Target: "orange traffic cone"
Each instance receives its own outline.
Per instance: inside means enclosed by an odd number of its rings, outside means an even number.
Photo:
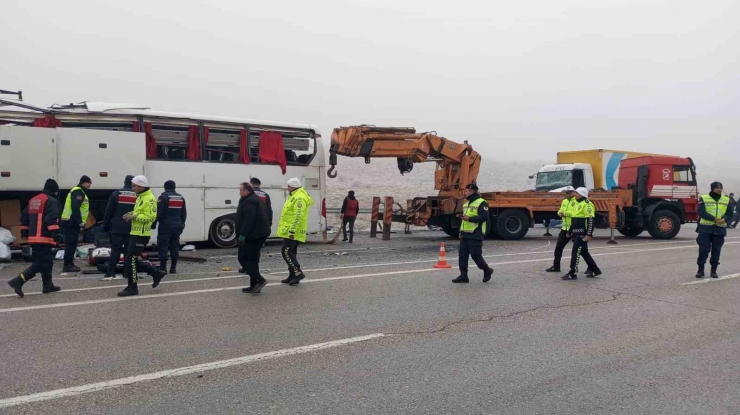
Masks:
[[[444,243],[443,241],[440,245],[439,255],[438,262],[434,267],[434,268],[438,268],[445,269],[452,268],[447,262],[445,247]]]

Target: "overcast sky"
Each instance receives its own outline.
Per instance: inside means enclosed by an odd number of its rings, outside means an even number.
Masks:
[[[158,109],[317,124],[327,137],[333,127],[362,123],[416,127],[420,130],[433,130],[454,140],[467,140],[487,158],[554,161],[556,151],[595,148],[660,152],[694,157],[698,164],[714,162],[737,163],[740,138],[740,7],[738,0],[604,1],[593,0],[443,1],[430,0],[306,1],[240,1],[236,0],[186,1],[91,1],[3,0],[0,16],[0,89],[23,89],[26,101],[45,105],[89,100],[142,104]]]

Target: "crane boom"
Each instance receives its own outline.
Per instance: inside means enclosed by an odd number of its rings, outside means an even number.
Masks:
[[[330,159],[330,169],[326,172],[330,178],[336,177],[337,155],[352,157],[363,157],[368,165],[372,157],[397,158],[399,171],[403,174],[412,171],[414,163],[437,162],[435,174],[435,189],[439,191],[439,196],[448,196],[463,197],[465,186],[476,182],[480,167],[481,157],[466,141],[462,144],[447,139],[432,132],[418,133],[412,128],[379,127],[362,125],[360,126],[342,127],[334,129],[331,136]]]

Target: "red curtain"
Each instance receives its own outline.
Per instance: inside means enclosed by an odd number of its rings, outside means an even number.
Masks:
[[[240,134],[240,146],[239,161],[245,164],[250,164],[250,157],[248,149],[247,136],[247,130],[242,130]]]
[[[259,155],[261,163],[277,163],[281,168],[283,176],[285,175],[287,168],[287,164],[284,147],[283,139],[281,133],[272,131],[264,131],[260,133],[259,150]]]
[[[204,127],[203,132],[204,130],[204,141],[205,145],[208,145],[210,136],[209,132],[209,128],[208,127]]]
[[[145,122],[144,125],[145,138],[146,156],[147,159],[154,159],[158,158],[158,151],[155,138],[154,138],[152,130],[152,124],[148,122]],[[135,132],[141,132],[140,126],[139,122],[134,122],[133,128]]]
[[[49,128],[53,128],[62,127],[62,121],[57,119],[52,115],[47,115],[43,118],[35,118],[33,125],[34,127]]]
[[[199,135],[198,126],[190,126],[188,138],[188,143],[187,160],[196,161],[201,160],[201,152]],[[206,128],[206,138],[208,133]]]

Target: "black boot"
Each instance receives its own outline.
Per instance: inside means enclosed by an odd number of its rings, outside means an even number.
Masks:
[[[51,274],[46,275],[46,276],[42,274],[42,282],[43,280],[42,293],[44,294],[56,292],[60,291],[62,289],[58,286],[55,286],[52,281],[52,277]]]
[[[160,283],[160,281],[168,274],[165,270],[153,268],[147,273],[153,278],[152,288],[156,288]]]
[[[295,274],[294,274],[291,272],[287,278],[282,280],[281,279],[281,283],[286,284],[290,284],[295,278]]]
[[[712,265],[711,270],[710,278],[719,278],[717,271],[718,266],[716,265]]]
[[[594,271],[589,267],[588,267],[584,274],[588,277],[592,277],[594,273]]]
[[[125,289],[121,291],[117,294],[119,297],[123,297],[130,296],[138,295],[138,288],[137,284],[131,283],[129,283],[129,284]]]
[[[159,269],[162,271],[166,272],[167,270],[167,261],[165,260],[161,260],[163,261],[160,261]]]
[[[289,285],[294,286],[299,284],[301,280],[305,278],[305,274],[301,271],[298,271],[295,276],[293,280],[289,283]]]
[[[24,298],[24,294],[22,290],[22,287],[25,283],[25,276],[24,278],[22,273],[20,275],[9,281],[8,280],[8,285],[12,288],[13,288],[15,292],[20,298]]]
[[[567,281],[568,280],[575,280],[577,279],[577,275],[576,274],[572,272],[569,272],[563,276],[562,279]]]
[[[546,268],[546,272],[561,272],[560,267],[561,266],[555,265],[554,265],[547,269]]]
[[[452,283],[469,283],[469,279],[468,277],[467,270],[461,270],[461,275],[456,278],[452,280]]]
[[[698,269],[697,273],[695,275],[696,278],[704,278],[705,274],[703,265],[702,267],[701,265]]]
[[[594,278],[603,274],[601,270],[597,268],[598,269],[594,270],[589,269],[590,273],[587,273],[586,276],[588,278]]]
[[[488,269],[484,271],[484,276],[482,281],[485,283],[486,282],[490,281],[491,278],[494,271],[492,268],[488,268]]]
[[[64,265],[62,272],[63,273],[78,273],[82,270],[80,268],[74,265]]]
[[[177,260],[173,259],[171,263],[171,268],[170,266],[169,274],[177,274]]]
[[[261,292],[262,288],[264,288],[267,284],[267,280],[262,277],[259,277],[259,278],[253,287],[251,291],[252,294],[257,294]]]
[[[251,293],[253,290],[255,286],[256,282],[256,278],[250,276],[250,282],[248,287],[242,289],[242,292],[247,293]]]

